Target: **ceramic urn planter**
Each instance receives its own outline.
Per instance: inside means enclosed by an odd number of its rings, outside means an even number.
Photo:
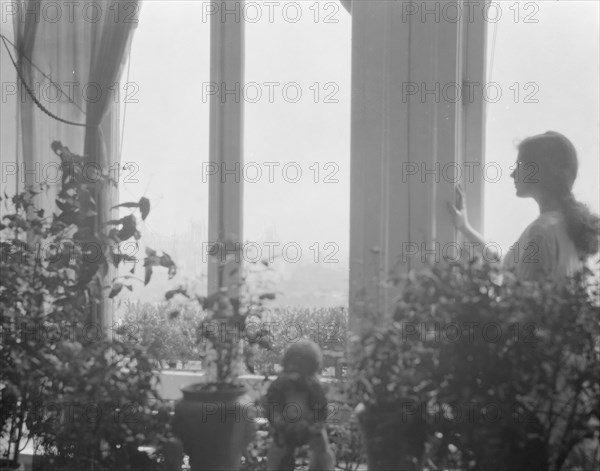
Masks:
[[[181,440],[184,452],[189,456],[191,471],[234,471],[240,468],[242,455],[255,433],[255,419],[257,415],[257,408],[243,386],[225,385],[220,386],[203,384],[193,384],[182,388],[183,398],[177,402],[175,409],[174,432]]]

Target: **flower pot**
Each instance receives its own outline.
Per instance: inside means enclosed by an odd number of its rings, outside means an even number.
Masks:
[[[10,461],[5,459],[0,459],[0,471],[24,471],[24,466],[22,463],[14,461]]]
[[[422,417],[413,411],[419,410],[412,406],[406,408],[406,404],[401,403],[388,407],[368,407],[361,403],[356,407],[355,411],[361,433],[365,446],[369,471],[415,471],[420,468],[420,460],[423,453],[427,436],[426,424]]]
[[[193,384],[182,388],[183,398],[176,403],[173,431],[181,439],[184,451],[190,458],[191,471],[234,471],[240,468],[242,455],[255,433],[255,419],[257,415],[257,408],[243,386],[224,385],[218,388],[214,385],[200,384]]]

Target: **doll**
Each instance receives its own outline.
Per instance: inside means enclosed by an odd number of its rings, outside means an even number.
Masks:
[[[324,389],[319,380],[318,374],[322,366],[322,354],[317,344],[308,340],[302,340],[292,345],[285,351],[282,362],[283,370],[269,387],[264,403],[273,434],[273,440],[269,450],[267,467],[268,471],[293,471],[295,466],[294,456],[296,448],[308,444],[310,451],[309,471],[333,471],[335,459],[329,445],[326,429],[327,400]]]

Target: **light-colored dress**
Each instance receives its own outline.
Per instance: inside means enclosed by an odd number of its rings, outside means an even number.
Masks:
[[[558,211],[549,211],[543,213],[526,228],[518,240],[509,250],[503,260],[503,268],[509,270],[514,269],[517,277],[524,280],[539,280],[547,278],[558,279],[567,276],[571,276],[584,267],[577,250],[567,231],[564,215]]]

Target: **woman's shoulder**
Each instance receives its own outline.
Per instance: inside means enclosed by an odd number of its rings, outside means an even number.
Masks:
[[[557,211],[544,212],[525,229],[516,245],[518,250],[511,252],[505,261],[505,267],[509,268],[518,264],[521,277],[529,279],[536,279],[548,275],[555,276],[569,274],[579,266],[579,258],[575,247],[567,232],[566,222],[563,214]],[[510,258],[515,258],[511,262]]]
[[[561,229],[565,228],[565,219],[563,214],[559,211],[548,211],[540,214],[529,226],[529,228],[536,229],[541,229],[552,230]]]
[[[564,216],[560,211],[550,211],[541,214],[532,222],[526,228],[522,235],[522,239],[530,240],[543,238],[548,242],[552,241],[561,243],[559,242],[566,238],[568,239],[566,223]]]

